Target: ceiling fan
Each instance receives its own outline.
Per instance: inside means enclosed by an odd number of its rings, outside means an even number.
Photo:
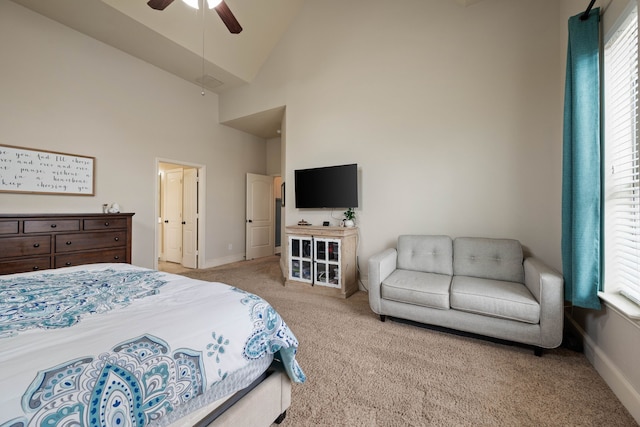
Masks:
[[[230,32],[234,34],[239,34],[242,30],[242,28],[224,0],[207,0],[207,2],[209,9],[214,8]],[[158,10],[163,10],[175,0],[150,0],[146,3],[152,8]],[[199,0],[182,0],[187,4],[197,9],[198,7]]]

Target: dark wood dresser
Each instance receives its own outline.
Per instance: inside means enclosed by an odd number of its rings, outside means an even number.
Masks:
[[[103,262],[116,262],[131,263],[132,221],[133,213],[120,213],[118,214],[0,214],[0,274],[7,274]]]

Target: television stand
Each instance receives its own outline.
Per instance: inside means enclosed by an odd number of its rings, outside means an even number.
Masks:
[[[309,291],[326,295],[347,298],[358,290],[356,256],[358,232],[357,228],[317,226],[308,225],[306,226],[287,226],[286,231],[288,244],[287,249],[287,268],[285,286]]]

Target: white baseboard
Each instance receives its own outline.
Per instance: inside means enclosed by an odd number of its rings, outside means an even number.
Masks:
[[[206,261],[206,263],[199,268],[210,268],[245,260],[244,254],[236,254],[224,257]]]
[[[626,379],[623,373],[611,359],[607,355],[585,332],[576,321],[567,316],[566,318],[570,321],[573,326],[583,338],[584,353],[586,357],[632,416],[636,422],[640,424],[640,395]]]

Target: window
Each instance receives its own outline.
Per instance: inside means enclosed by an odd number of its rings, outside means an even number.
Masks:
[[[638,130],[638,26],[636,1],[633,1],[605,42],[604,51],[604,233],[605,274],[604,281],[606,293],[621,293],[628,297],[640,299],[640,167]]]

